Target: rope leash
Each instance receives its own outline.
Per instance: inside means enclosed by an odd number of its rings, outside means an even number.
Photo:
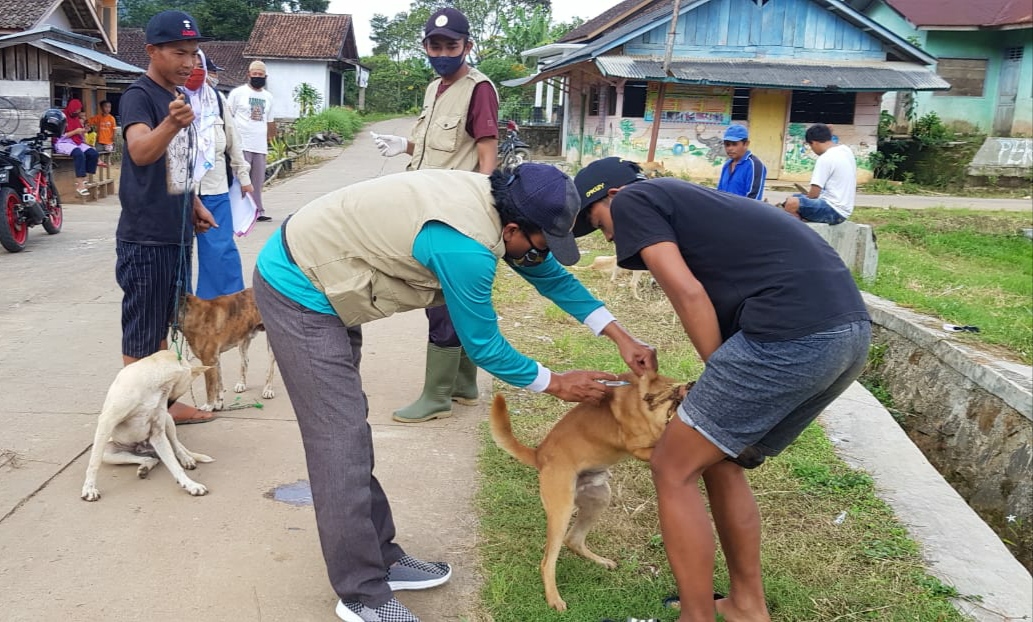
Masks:
[[[180,228],[181,238],[177,263],[174,305],[174,309],[170,331],[170,342],[179,360],[183,360],[183,340],[180,325],[181,304],[189,286],[186,282],[189,272],[192,244],[188,242],[185,224],[193,209],[194,194],[192,193],[194,165],[197,155],[196,129],[192,123],[187,129],[187,139],[188,143],[184,187],[182,215],[184,224]]]

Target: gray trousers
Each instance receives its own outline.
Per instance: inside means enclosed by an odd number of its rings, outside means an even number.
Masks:
[[[259,216],[264,215],[265,212],[262,201],[262,190],[265,177],[267,154],[253,152],[247,151],[243,151],[244,160],[250,165],[250,177],[252,181],[253,190],[252,195],[257,208],[257,213]]]
[[[374,457],[371,429],[367,421],[368,407],[359,372],[362,338],[361,327],[346,327],[338,316],[318,313],[293,302],[272,288],[255,269],[253,277],[255,297],[287,391],[297,418],[304,446],[320,541],[330,581],[337,595],[346,602],[359,602],[374,609],[390,600],[392,593],[386,581],[387,568],[405,554],[394,541],[395,529],[387,496],[373,473]]]

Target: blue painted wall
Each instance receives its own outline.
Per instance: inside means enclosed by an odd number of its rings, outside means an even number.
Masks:
[[[674,57],[791,58],[805,60],[885,60],[885,54],[879,40],[849,23],[834,13],[808,0],[771,0],[761,7],[751,0],[711,0],[681,16],[678,21]],[[658,26],[629,42],[625,47],[626,54],[663,56],[670,22]]]
[[[922,49],[936,57],[982,59],[988,60],[982,96],[955,96],[947,92],[940,94],[924,92],[916,95],[918,117],[934,111],[945,122],[973,126],[983,133],[990,133],[997,108],[1000,73],[1004,51],[1012,47],[1023,47],[1023,51],[1015,109],[1011,131],[1012,136],[1033,136],[1033,28],[1011,30],[955,31],[932,31],[918,30],[890,8],[880,2],[867,12],[868,16],[900,36],[917,42]]]

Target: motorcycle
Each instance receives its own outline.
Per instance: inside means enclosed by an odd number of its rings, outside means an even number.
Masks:
[[[40,121],[40,131],[35,137],[18,140],[0,139],[0,244],[11,253],[21,252],[25,247],[29,228],[41,224],[46,232],[52,235],[60,232],[63,224],[63,208],[52,175],[53,163],[51,138],[63,134],[66,121],[62,111],[52,109],[45,112]]]
[[[515,168],[521,164],[531,160],[531,154],[530,145],[520,139],[519,134],[519,127],[514,121],[510,120],[507,123],[507,130],[506,137],[499,143],[498,160],[500,170],[506,173],[512,173]]]

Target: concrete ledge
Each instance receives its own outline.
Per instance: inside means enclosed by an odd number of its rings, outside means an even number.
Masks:
[[[1033,369],[1027,366],[992,357],[966,345],[950,340],[952,333],[945,332],[939,320],[906,309],[884,299],[862,292],[863,297],[873,321],[877,324],[905,336],[917,345],[934,354],[951,368],[988,392],[996,396],[1027,418],[1033,421]]]
[[[998,537],[934,468],[877,400],[855,382],[819,419],[840,456],[849,464],[870,474],[875,481],[879,496],[892,507],[897,516],[908,528],[913,538],[920,543],[931,574],[958,590],[961,595],[979,597],[979,602],[961,599],[954,601],[959,610],[981,622],[1000,622],[1033,619],[1033,577],[1010,553]]]
[[[875,233],[871,226],[852,222],[848,220],[838,225],[831,225],[820,223],[807,223],[809,227],[830,244],[837,252],[850,270],[860,275],[866,281],[875,280],[878,262],[878,252]]]

